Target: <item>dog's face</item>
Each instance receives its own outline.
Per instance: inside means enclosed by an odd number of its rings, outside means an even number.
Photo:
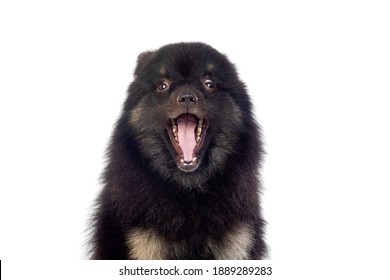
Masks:
[[[243,85],[238,79],[235,69],[225,56],[208,46],[200,43],[183,43],[166,46],[154,52],[142,53],[139,57],[134,80],[129,89],[129,95],[125,105],[125,112],[130,131],[136,139],[140,152],[151,166],[167,179],[173,179],[187,186],[201,184],[214,173],[220,171],[225,166],[228,155],[235,152],[235,145],[242,129],[245,110],[250,110],[249,101]]]

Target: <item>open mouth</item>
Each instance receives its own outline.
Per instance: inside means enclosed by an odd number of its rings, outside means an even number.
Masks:
[[[199,153],[202,147],[208,125],[204,118],[199,118],[195,115],[188,113],[179,115],[178,117],[169,120],[168,128],[168,132],[169,136],[177,154],[177,163],[180,169],[186,172],[190,172],[195,170],[198,166],[200,162],[199,157]]]

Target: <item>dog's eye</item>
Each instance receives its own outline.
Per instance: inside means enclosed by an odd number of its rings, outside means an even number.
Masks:
[[[208,79],[207,78],[204,82],[204,84],[206,88],[206,89],[214,91],[216,89],[216,85],[212,80]]]
[[[161,92],[166,90],[167,88],[168,90],[169,84],[167,82],[163,81],[159,83],[158,82],[157,89],[157,90]]]

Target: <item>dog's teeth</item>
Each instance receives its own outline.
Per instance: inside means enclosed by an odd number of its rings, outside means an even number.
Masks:
[[[177,135],[178,131],[177,126],[174,120],[172,119],[171,118],[172,132],[175,140],[178,144],[178,133]]]
[[[199,119],[198,122],[197,128],[196,131],[196,142],[200,143],[199,142],[201,137],[203,125],[203,119]]]

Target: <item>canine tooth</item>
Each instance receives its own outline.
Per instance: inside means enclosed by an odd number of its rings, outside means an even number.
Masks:
[[[173,133],[176,134],[177,133],[177,129],[176,125],[173,125],[172,128]]]
[[[200,127],[198,127],[197,130],[197,134],[199,137],[202,131],[202,128]]]

